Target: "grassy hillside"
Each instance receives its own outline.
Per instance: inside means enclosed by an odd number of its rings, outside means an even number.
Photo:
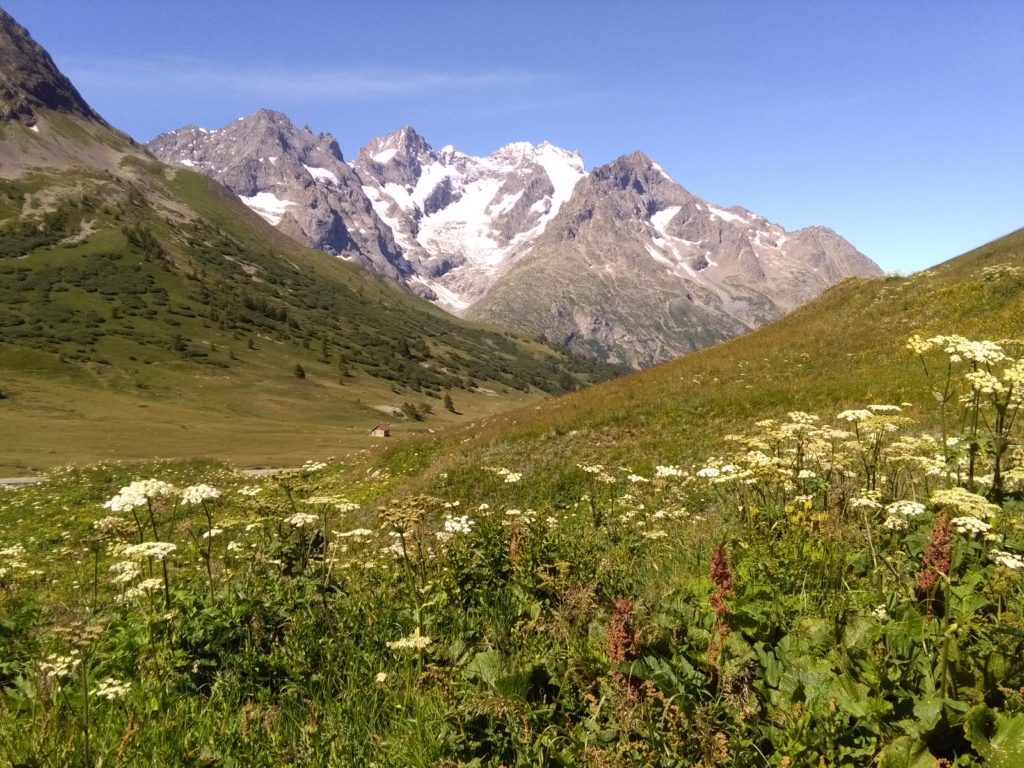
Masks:
[[[52,116],[39,135],[17,124],[7,126],[3,156],[39,157],[42,168],[19,167],[0,183],[0,383],[2,414],[11,436],[0,450],[0,473],[33,471],[60,463],[100,459],[211,455],[246,463],[293,463],[301,457],[331,455],[365,443],[365,432],[379,420],[409,421],[399,435],[465,421],[612,375],[615,369],[579,359],[540,343],[457,320],[353,265],[298,246],[258,218],[234,197],[199,174],[164,167],[105,128],[65,116]],[[44,167],[54,142],[62,148],[59,171]],[[80,150],[81,164],[68,166],[69,145]]]
[[[667,365],[489,420],[481,427],[256,482],[215,464],[108,465],[57,472],[48,483],[0,495],[0,765],[92,764],[512,766],[963,767],[1015,768],[1024,763],[1024,349],[1024,235],[1017,233],[918,276],[843,283],[802,311],[764,330]],[[919,356],[905,347],[912,334],[967,337],[922,344]]]

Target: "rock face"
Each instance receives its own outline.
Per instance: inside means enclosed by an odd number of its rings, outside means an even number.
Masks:
[[[271,223],[315,247],[361,261],[452,312],[521,330],[599,358],[640,367],[660,362],[770,322],[848,275],[880,275],[878,267],[832,230],[816,227],[790,232],[741,207],[722,209],[697,198],[669,177],[658,164],[638,151],[586,173],[580,155],[546,144],[512,143],[483,158],[466,155],[449,146],[436,151],[409,126],[374,140],[347,166],[333,137],[298,130],[280,113],[263,110],[217,131],[191,127],[158,136],[147,147],[162,160],[198,168],[224,183]]]
[[[30,127],[36,124],[35,111],[40,108],[76,115],[106,125],[105,121],[87,104],[69,80],[57,68],[49,54],[31,38],[26,29],[0,8],[0,121],[17,120]]]
[[[228,186],[244,203],[270,223],[312,247],[356,261],[395,280],[403,281],[411,275],[411,269],[397,248],[390,228],[379,219],[362,190],[361,181],[345,162],[337,141],[328,134],[315,135],[307,128],[298,130],[283,113],[264,109],[215,131],[191,126],[159,135],[146,146],[161,161],[197,169]]]

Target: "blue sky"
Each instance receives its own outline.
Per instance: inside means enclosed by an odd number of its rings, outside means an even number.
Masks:
[[[988,0],[969,2],[785,2],[608,2],[601,0],[530,2],[348,2],[35,0],[0,0],[49,52],[90,103],[113,124],[141,140],[188,123],[214,129],[264,106],[285,111],[296,124],[335,135],[348,159],[372,138],[410,123],[436,148],[449,144],[471,154],[486,154],[511,141],[549,142],[580,152],[589,169],[640,148],[693,193],[720,205],[742,205],[790,229],[819,223],[833,228],[887,270],[910,272],[938,263],[1024,225],[1024,2]]]

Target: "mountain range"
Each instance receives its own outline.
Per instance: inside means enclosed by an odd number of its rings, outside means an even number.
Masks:
[[[191,126],[162,134],[145,145],[163,161],[197,169],[225,184],[264,219],[311,246],[362,263],[453,313],[506,326],[601,359],[643,368],[754,328],[783,315],[845,277],[880,275],[879,267],[829,228],[811,227],[791,232],[743,208],[720,208],[691,194],[646,155],[637,151],[588,172],[580,155],[548,144],[512,143],[483,158],[467,155],[448,145],[437,151],[409,125],[372,141],[347,163],[334,136],[297,128],[280,112],[263,109],[215,131]]]

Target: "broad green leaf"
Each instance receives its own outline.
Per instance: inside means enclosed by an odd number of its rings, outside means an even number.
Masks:
[[[878,768],[935,768],[937,764],[936,760],[931,754],[924,743],[909,736],[900,736],[880,751],[877,760]]]

